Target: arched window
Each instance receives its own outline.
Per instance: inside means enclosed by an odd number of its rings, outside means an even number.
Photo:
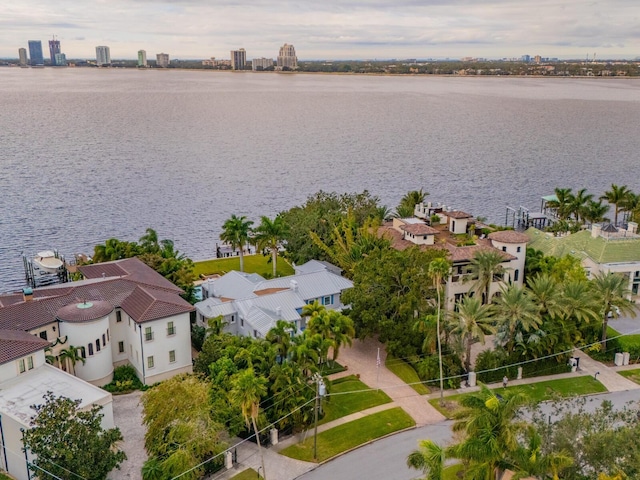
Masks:
[[[99,352],[101,349],[100,343],[100,339],[97,339],[95,342],[96,347],[96,351]]]

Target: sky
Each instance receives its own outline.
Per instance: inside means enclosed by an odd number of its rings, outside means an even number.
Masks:
[[[275,58],[281,45],[285,43],[294,44],[299,60],[419,58],[512,58],[524,55],[565,58],[640,58],[640,0],[394,0],[5,0],[0,8],[0,57],[17,57],[18,48],[27,46],[28,40],[43,40],[43,49],[48,57],[48,41],[54,34],[61,42],[61,48],[68,58],[95,58],[95,45],[108,45],[113,59],[136,58],[138,49],[146,49],[149,59],[161,52],[167,53],[174,59],[229,58],[230,49],[246,48],[248,60],[255,57]]]

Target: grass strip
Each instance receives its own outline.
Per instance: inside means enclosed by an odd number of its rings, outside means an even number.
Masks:
[[[371,388],[358,379],[355,374],[332,381],[330,393],[335,394],[347,392],[357,392],[359,393],[351,393],[339,395],[330,395],[323,403],[323,407],[325,414],[319,424],[323,424],[344,416],[374,407],[383,404],[391,402],[391,400],[383,391],[374,391],[358,392],[361,390],[366,390]]]
[[[557,396],[566,397],[606,392],[607,390],[599,381],[590,376],[580,376],[580,377],[560,379],[507,387],[506,389],[501,388],[493,389],[496,393],[500,394],[506,391],[513,392],[518,391],[524,393],[532,402],[537,403],[543,401],[550,400]],[[468,394],[460,394],[446,397],[442,406],[439,399],[433,399],[428,402],[449,419],[460,406],[459,401]]]
[[[254,469],[250,468],[243,471],[232,477],[231,478],[230,480],[255,480],[257,479],[264,480],[262,476],[257,473]]]
[[[194,272],[196,276],[218,274],[222,275],[232,270],[240,271],[240,261],[238,256],[224,258],[198,261],[194,262]],[[273,269],[272,265],[269,261],[270,257],[259,254],[253,255],[244,255],[244,271],[247,273],[256,273],[267,278],[271,277]],[[281,276],[294,275],[293,267],[283,259],[279,257],[277,261],[277,275]]]
[[[630,380],[638,384],[640,384],[640,369],[635,369],[631,370],[622,370],[617,372],[617,373]]]
[[[411,417],[399,407],[373,414],[365,417],[333,428],[317,435],[317,442],[318,462],[322,462],[342,453],[366,443],[394,432],[414,426],[416,424]],[[311,435],[304,442],[288,447],[279,453],[292,458],[310,462],[314,462],[314,439]]]
[[[416,383],[421,381],[415,369],[409,364],[403,360],[394,357],[388,354],[384,365],[393,373],[403,381],[411,386],[415,391],[421,395],[424,395],[430,393],[429,387],[421,383]]]

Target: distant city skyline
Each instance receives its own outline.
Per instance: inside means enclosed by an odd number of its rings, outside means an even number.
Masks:
[[[171,58],[186,59],[228,58],[229,51],[244,47],[248,58],[275,57],[283,43],[294,44],[299,60],[335,59],[442,58],[451,57],[518,58],[524,55],[565,58],[635,58],[640,56],[640,31],[637,27],[639,14],[636,0],[610,0],[606,2],[584,2],[580,0],[417,0],[327,0],[323,2],[295,2],[291,0],[221,0],[213,3],[203,0],[89,0],[79,3],[75,0],[60,0],[54,3],[38,0],[24,0],[5,5],[0,21],[0,57],[16,58],[19,48],[27,47],[27,40],[48,40],[54,35],[60,40],[67,58],[94,58],[96,45],[109,45],[112,59],[136,59],[140,49],[156,53],[169,51]]]

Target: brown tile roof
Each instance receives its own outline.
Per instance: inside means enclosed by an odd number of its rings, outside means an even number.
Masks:
[[[516,257],[485,243],[480,243],[476,245],[468,246],[462,246],[458,247],[447,243],[446,246],[450,253],[450,259],[453,263],[471,261],[479,251],[492,251],[499,252],[505,261],[515,260]]]
[[[529,237],[525,234],[511,230],[504,230],[504,231],[491,232],[488,236],[489,239],[504,243],[526,243],[529,241]]]
[[[0,364],[3,364],[43,349],[51,344],[47,341],[23,331],[17,330],[6,330],[0,330]]]
[[[150,289],[138,285],[122,304],[122,308],[132,319],[138,323],[142,323],[183,313],[187,313],[193,311],[194,307],[180,297],[172,293],[156,289]]]
[[[85,277],[91,279],[102,278],[104,273],[104,278],[115,277],[123,277],[142,285],[165,289],[171,291],[182,293],[181,289],[173,284],[137,258],[129,258],[110,262],[80,266],[79,269]]]
[[[83,301],[76,303],[72,303],[61,308],[57,312],[56,317],[63,322],[78,323],[96,320],[104,317],[110,314],[115,309],[111,303],[104,301]]]
[[[447,216],[451,218],[457,219],[472,218],[472,215],[468,213],[461,211],[456,210],[454,211],[443,211],[442,214]]]
[[[401,225],[400,228],[404,231],[408,232],[414,235],[434,235],[439,232],[434,228],[425,224],[409,224]]]

